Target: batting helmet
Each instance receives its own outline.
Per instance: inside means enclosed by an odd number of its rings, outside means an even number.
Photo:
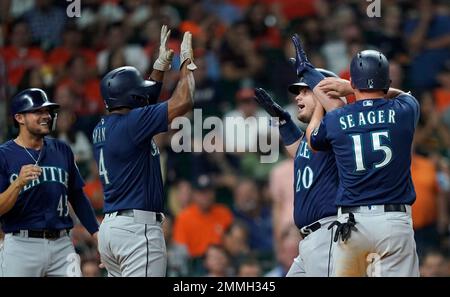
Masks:
[[[142,107],[156,102],[161,90],[161,83],[145,80],[142,78],[141,74],[136,68],[129,66],[125,66],[114,69],[105,75],[101,82],[101,92],[105,105],[108,110],[124,107],[132,108]]]
[[[353,85],[356,89],[363,90],[382,90],[387,93],[391,82],[389,74],[389,63],[386,57],[380,52],[373,50],[365,50],[356,54],[354,58],[352,59],[350,67],[350,74]]]
[[[306,87],[308,88],[308,86],[304,80],[304,77],[301,77],[298,82],[289,85],[288,90],[291,93],[295,95],[298,95],[300,91],[301,88]],[[326,77],[339,77],[333,72],[325,69],[319,68],[314,68],[318,71],[323,75]]]
[[[46,107],[50,108],[52,117],[52,122],[51,126],[54,131],[57,115],[55,110],[59,108],[59,104],[54,103],[49,101],[47,94],[43,90],[36,88],[30,88],[22,91],[13,97],[11,104],[10,112],[13,118],[16,125],[18,124],[14,118],[15,114],[30,112]]]

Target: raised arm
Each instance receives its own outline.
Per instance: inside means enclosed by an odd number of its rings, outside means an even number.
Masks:
[[[350,81],[344,79],[331,77],[327,77],[320,82],[315,89],[326,94],[328,96],[333,98],[340,97],[344,97],[348,95],[354,94],[354,90],[351,85]],[[386,99],[392,99],[404,93],[404,91],[397,89],[393,88],[389,88],[389,89],[386,95]]]
[[[327,112],[331,111],[337,108],[342,107],[345,103],[337,97],[332,97],[330,96],[319,88],[316,87],[321,81],[325,79],[325,76],[317,70],[315,68],[309,61],[304,50],[301,42],[299,37],[296,33],[292,38],[296,53],[295,59],[291,59],[292,63],[293,63],[299,78],[302,77],[319,100],[320,103]]]
[[[158,57],[153,66],[153,70],[150,76],[151,80],[162,83],[164,76],[165,72],[171,69],[171,64],[173,59],[174,51],[167,46],[167,42],[170,36],[171,31],[168,29],[167,25],[163,25],[161,29],[160,37],[160,41],[159,52]]]
[[[292,120],[290,114],[274,101],[270,95],[262,88],[255,88],[255,99],[258,104],[273,118],[279,118],[279,129],[281,137],[290,156],[294,158],[302,135],[302,134],[299,128],[295,124]]]
[[[306,131],[306,136],[308,143],[309,147],[314,151],[316,151],[316,150],[311,142],[311,135],[316,132],[316,131],[320,126],[322,120],[324,116],[324,109],[322,105],[320,104],[316,104],[314,111],[309,124],[308,125]]]
[[[171,123],[174,118],[186,114],[193,106],[193,98],[195,87],[195,82],[193,72],[197,67],[194,63],[192,45],[192,34],[189,32],[185,32],[181,45],[180,56],[181,67],[180,74],[180,79],[172,96],[168,101],[168,122]]]

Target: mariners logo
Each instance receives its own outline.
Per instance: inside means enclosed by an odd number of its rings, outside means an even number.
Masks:
[[[315,129],[314,130],[312,134],[315,136],[317,135],[319,131],[319,127],[318,127]]]
[[[152,156],[155,156],[160,154],[159,149],[156,144],[153,140],[152,138],[151,142],[152,148],[151,147],[151,152]]]
[[[374,106],[373,105],[373,101],[371,100],[364,100],[363,102],[363,106],[366,107]]]

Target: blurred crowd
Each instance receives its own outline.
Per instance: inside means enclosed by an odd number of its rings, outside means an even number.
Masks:
[[[261,113],[253,99],[253,87],[263,87],[270,91],[278,101],[295,115],[296,109],[286,87],[297,79],[287,59],[293,55],[290,35],[300,33],[310,59],[315,66],[330,69],[348,80],[350,59],[359,50],[371,48],[381,50],[390,60],[392,87],[411,91],[421,104],[421,116],[416,135],[411,169],[417,195],[413,210],[413,218],[422,276],[450,276],[449,204],[450,200],[450,2],[445,0],[381,0],[381,17],[367,17],[367,6],[372,3],[364,0],[196,0],[81,0],[81,17],[68,18],[66,9],[70,2],[49,0],[1,0],[0,7],[0,142],[14,137],[16,132],[8,115],[8,102],[17,91],[31,87],[43,88],[61,107],[54,136],[69,143],[75,154],[77,163],[86,183],[85,190],[101,222],[103,196],[96,165],[92,158],[91,137],[92,129],[105,111],[99,88],[99,81],[104,74],[118,66],[133,65],[148,77],[157,56],[161,24],[167,24],[172,31],[169,47],[178,55],[182,32],[192,31],[195,62],[199,69],[194,74],[196,81],[195,108],[201,108],[204,116],[253,116]],[[156,138],[161,154],[167,201],[164,229],[168,255],[168,276],[284,276],[298,252],[299,233],[293,222],[293,162],[283,154],[275,164],[262,164],[259,160],[260,152],[234,153],[176,153],[170,147],[172,131]],[[77,223],[71,235],[82,261],[82,271],[85,276],[101,276],[106,272],[98,268],[99,260],[95,240]],[[178,79],[179,59],[175,58],[171,71],[166,72],[160,101],[168,100]]]

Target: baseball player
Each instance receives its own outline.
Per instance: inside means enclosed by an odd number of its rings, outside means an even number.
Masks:
[[[331,256],[332,248],[331,231],[327,229],[331,223],[336,220],[337,209],[335,203],[338,184],[338,176],[334,156],[332,151],[314,152],[309,149],[306,140],[287,112],[280,107],[263,89],[255,89],[256,101],[273,117],[278,117],[280,121],[279,126],[280,133],[287,150],[294,159],[294,220],[303,239],[299,244],[299,253],[287,274],[288,277],[319,276],[330,276],[331,270]],[[321,105],[317,103],[312,91],[302,78],[297,82],[288,87],[289,92],[296,95],[295,99],[298,107],[298,119],[303,122],[309,123],[316,105]],[[317,71],[327,77],[338,77],[333,72],[318,68]],[[342,106],[344,103],[339,101]]]
[[[105,197],[104,209],[105,217],[100,227],[99,236],[99,251],[109,276],[165,276],[167,257],[162,228],[164,197],[159,155],[159,150],[152,138],[156,135],[167,130],[169,124],[175,117],[183,115],[193,107],[192,99],[195,85],[193,73],[197,66],[193,63],[191,32],[186,32],[181,43],[180,60],[180,80],[171,98],[166,102],[155,104],[161,88],[153,81],[144,80],[137,69],[130,67],[121,67],[111,71],[101,80],[101,91],[109,114],[102,118],[93,132],[94,155],[97,162]],[[170,32],[162,28],[159,57],[154,66],[155,70],[163,72],[170,68],[173,52],[165,44]]]
[[[0,252],[0,276],[27,276],[32,277],[55,276],[81,276],[79,258],[75,252],[69,233],[73,225],[69,212],[69,202],[78,217],[87,230],[96,237],[98,224],[92,208],[82,189],[84,184],[74,160],[74,155],[68,145],[56,139],[46,137],[54,127],[58,105],[49,101],[45,92],[40,89],[33,88],[22,91],[11,100],[11,111],[15,124],[20,129],[17,138],[8,141],[0,146],[0,218],[5,236],[3,247]]]
[[[313,90],[320,102],[326,101],[328,92],[337,92],[341,95],[354,93],[357,102],[329,112],[324,117],[321,107],[317,105],[306,132],[309,143],[312,149],[320,151],[334,151],[340,180],[336,203],[338,207],[338,218],[335,239],[338,243],[334,255],[335,276],[419,276],[418,263],[411,217],[411,205],[416,198],[410,172],[411,158],[411,146],[415,129],[419,116],[419,104],[413,96],[396,89],[390,89],[389,64],[385,56],[378,51],[366,50],[356,54],[350,65],[351,82],[334,85],[331,79],[323,80],[324,76],[314,68],[307,59],[298,37],[293,38],[296,49],[296,62],[297,74],[303,75],[308,86]]]

